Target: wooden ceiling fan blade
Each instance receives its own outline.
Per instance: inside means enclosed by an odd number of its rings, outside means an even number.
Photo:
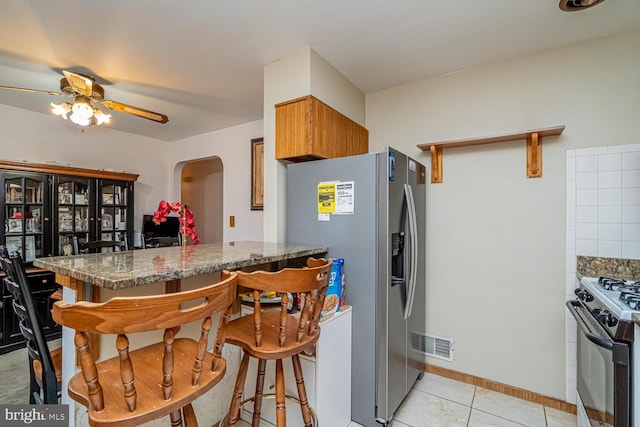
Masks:
[[[91,96],[93,92],[93,79],[79,74],[63,70],[63,73],[69,84],[73,89],[76,93],[87,96]]]
[[[8,86],[1,86],[0,84],[0,89],[6,90],[19,91],[25,92],[40,93],[46,93],[52,95],[56,95],[60,96],[64,95],[63,93],[52,91],[43,90],[35,89],[24,88]]]
[[[113,101],[107,100],[100,102],[107,108],[117,111],[137,116],[138,117],[150,120],[161,123],[167,123],[169,120],[167,116],[163,114],[157,113],[152,111],[129,105]]]

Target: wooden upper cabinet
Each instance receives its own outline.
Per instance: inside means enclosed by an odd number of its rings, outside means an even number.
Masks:
[[[368,153],[368,130],[322,102],[311,95],[276,104],[276,159],[298,162],[320,159],[342,157]]]

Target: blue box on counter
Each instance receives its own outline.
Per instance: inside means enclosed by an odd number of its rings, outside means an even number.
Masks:
[[[329,280],[329,284],[326,293],[325,300],[321,314],[321,316],[326,316],[337,312],[342,304],[344,280],[344,272],[343,268],[344,262],[344,258],[332,258],[333,262]]]

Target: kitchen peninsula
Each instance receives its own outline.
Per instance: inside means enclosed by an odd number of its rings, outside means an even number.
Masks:
[[[198,280],[207,285],[217,279],[216,273],[223,270],[231,270],[312,256],[321,257],[328,252],[327,246],[321,246],[251,241],[240,241],[197,245],[193,246],[171,247],[119,252],[112,252],[63,257],[41,258],[34,259],[34,265],[56,273],[56,282],[64,286],[63,300],[70,303],[83,299],[96,301],[102,301],[114,296],[120,296],[162,293],[162,283],[185,279],[193,279],[193,283],[183,283],[183,288],[198,286]],[[67,393],[66,385],[75,371],[75,358],[64,356],[63,360],[62,373],[62,402],[74,406]],[[73,331],[63,328],[62,349],[64,355],[74,355]],[[74,426],[74,411],[70,410],[70,426]],[[101,354],[104,358],[113,356]]]
[[[196,276],[204,274],[281,261],[302,257],[322,255],[328,252],[327,246],[315,246],[295,244],[248,241],[216,243],[191,246],[157,248],[135,251],[99,253],[68,257],[36,258],[34,265],[56,273],[56,283],[75,289],[82,283],[96,287],[117,290]]]

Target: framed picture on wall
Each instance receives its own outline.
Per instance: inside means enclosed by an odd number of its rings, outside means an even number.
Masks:
[[[251,182],[251,210],[263,210],[264,186],[264,159],[263,138],[251,139],[251,169],[252,173]]]

